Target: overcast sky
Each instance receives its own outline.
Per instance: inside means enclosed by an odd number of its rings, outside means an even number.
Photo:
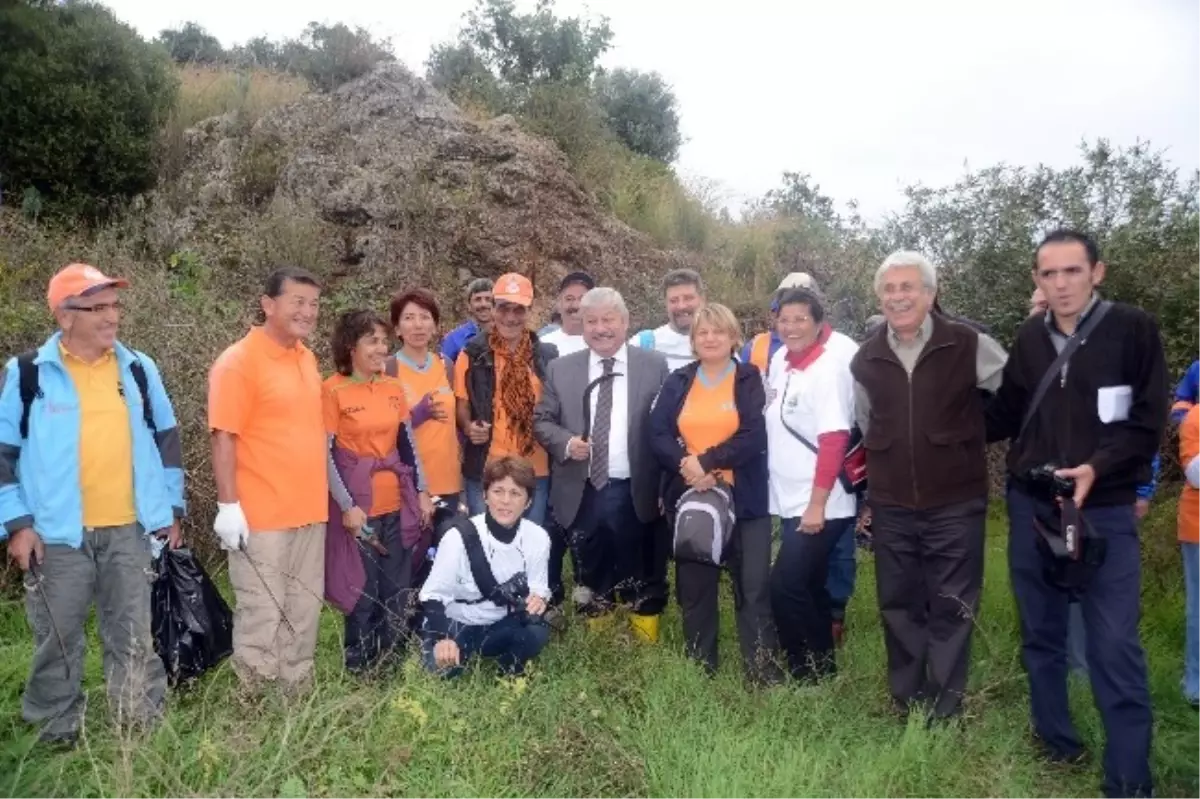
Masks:
[[[839,203],[855,198],[869,217],[901,207],[903,186],[917,182],[941,186],[971,169],[999,163],[1064,166],[1076,162],[1079,141],[1105,137],[1120,145],[1148,139],[1176,164],[1190,170],[1200,162],[1200,13],[1195,0],[973,0],[880,0],[723,0],[706,5],[690,0],[558,0],[559,15],[607,15],[616,36],[603,64],[658,71],[674,86],[686,141],[677,164],[682,175],[716,181],[732,206],[778,185],[783,170],[806,171]],[[196,20],[228,46],[258,35],[296,36],[309,21],[342,22],[391,38],[398,58],[420,72],[432,45],[454,37],[472,0],[106,0],[117,15],[147,36]],[[534,0],[517,0],[520,8],[533,9]]]

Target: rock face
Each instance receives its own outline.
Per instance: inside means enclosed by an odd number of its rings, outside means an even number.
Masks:
[[[226,209],[286,202],[327,230],[342,273],[396,266],[399,258],[415,269],[435,267],[452,282],[516,270],[533,278],[543,311],[563,273],[583,269],[624,292],[636,319],[661,316],[658,294],[659,277],[685,257],[657,249],[650,239],[605,213],[571,175],[567,160],[552,142],[524,132],[511,116],[480,122],[470,119],[446,97],[399,64],[387,64],[327,95],[314,94],[273,112],[244,131],[229,117],[210,119],[188,132],[189,160],[181,181],[193,206],[186,215],[198,222]]]

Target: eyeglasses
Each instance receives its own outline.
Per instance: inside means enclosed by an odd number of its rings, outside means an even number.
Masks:
[[[72,304],[67,305],[68,310],[80,311],[88,313],[95,313],[104,314],[113,311],[120,313],[126,308],[121,301],[115,301],[110,303],[99,303],[91,306],[87,306]]]

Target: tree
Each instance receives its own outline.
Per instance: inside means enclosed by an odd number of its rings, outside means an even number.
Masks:
[[[360,28],[352,29],[341,23],[331,26],[311,21],[299,39],[287,41],[281,47],[281,59],[288,69],[306,77],[314,87],[327,91],[367,73],[378,63],[395,60],[389,39],[376,41],[367,30]]]
[[[560,19],[554,15],[554,0],[538,0],[535,11],[525,14],[517,13],[513,0],[477,0],[477,6],[466,14],[466,23],[460,34],[461,43],[469,46],[498,77],[511,87],[529,90],[538,84],[553,83],[572,85],[588,84],[596,72],[598,58],[611,47],[612,33],[606,17],[594,24],[576,17]]]
[[[280,46],[263,36],[259,36],[249,40],[242,45],[236,46],[230,50],[230,59],[240,67],[274,69],[285,70],[286,66],[283,60]]]
[[[635,152],[665,163],[674,161],[682,144],[675,96],[670,87],[657,72],[646,73],[628,69],[619,68],[609,73],[601,72],[594,81],[594,89],[609,126],[623,143]]]
[[[156,176],[155,149],[158,133],[173,106],[178,81],[162,48],[146,42],[104,7],[90,4],[0,3],[0,179],[6,194],[21,196],[31,187],[47,201],[46,210],[100,215],[126,199],[153,186]]]
[[[504,111],[507,103],[506,93],[498,80],[478,53],[468,43],[451,44],[447,43],[434,47],[426,63],[427,77],[431,84],[459,103],[478,103],[493,113]]]
[[[166,49],[170,57],[177,63],[191,63],[210,64],[222,62],[226,59],[226,55],[218,39],[210,34],[195,22],[186,22],[181,29],[165,29],[161,31],[156,41]]]

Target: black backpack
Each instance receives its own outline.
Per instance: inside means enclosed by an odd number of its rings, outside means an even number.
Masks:
[[[21,439],[28,439],[31,408],[34,400],[44,396],[40,387],[38,368],[35,362],[37,351],[32,350],[21,354],[17,358],[19,382],[19,394],[22,405],[22,412],[19,428]],[[149,398],[147,377],[142,363],[136,357],[130,365],[130,371],[136,385],[142,396],[143,416],[144,422],[153,435],[158,435]]]

